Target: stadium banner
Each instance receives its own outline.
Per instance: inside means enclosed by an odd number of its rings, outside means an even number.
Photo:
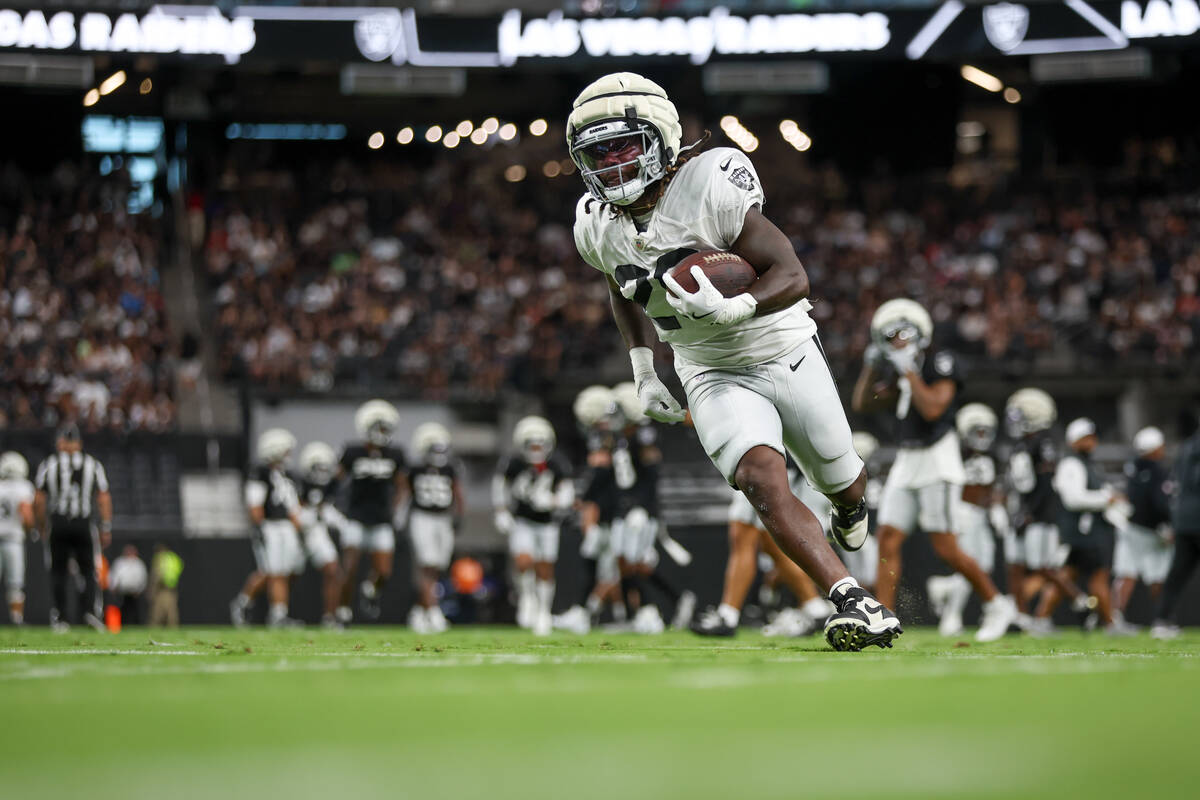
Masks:
[[[530,17],[515,8],[497,16],[418,15],[414,10],[383,7],[317,7],[241,6],[227,13],[214,6],[152,5],[144,13],[0,8],[0,52],[145,54],[228,63],[374,62],[433,67],[501,68],[525,65],[585,66],[595,60],[683,60],[698,65],[713,60],[812,55],[946,60],[1127,49],[1135,42],[1144,47],[1194,47],[1200,39],[1200,0],[1071,0],[1028,4],[1005,2],[969,6],[960,0],[947,0],[926,8],[914,9],[740,15],[720,6],[701,16],[570,18],[559,12]]]

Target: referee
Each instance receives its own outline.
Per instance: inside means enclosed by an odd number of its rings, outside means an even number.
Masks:
[[[76,424],[68,423],[58,429],[55,453],[47,457],[39,466],[35,480],[35,519],[38,530],[48,531],[53,605],[50,614],[51,627],[60,633],[68,628],[65,618],[69,562],[73,557],[84,580],[84,591],[80,605],[83,621],[102,631],[100,596],[97,590],[96,565],[98,547],[92,526],[93,503],[98,514],[101,543],[106,546],[111,539],[112,504],[106,473],[99,461],[82,451],[80,432]]]

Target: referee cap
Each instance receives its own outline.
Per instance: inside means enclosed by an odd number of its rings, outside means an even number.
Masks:
[[[1153,452],[1163,446],[1165,442],[1164,436],[1161,430],[1156,427],[1150,426],[1142,429],[1137,432],[1133,441],[1134,448],[1138,455],[1146,455]]]
[[[77,442],[81,441],[81,435],[78,426],[73,422],[69,422],[62,424],[58,429],[56,439],[73,442]]]

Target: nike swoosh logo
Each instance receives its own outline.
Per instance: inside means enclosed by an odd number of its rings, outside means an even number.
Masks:
[[[699,320],[710,316],[715,313],[715,309],[711,311],[704,314],[693,317],[693,319]]]
[[[789,365],[791,371],[795,372],[800,365],[805,359],[807,355],[804,355],[794,364]]]
[[[732,155],[719,167],[721,171],[728,171],[732,160]]]

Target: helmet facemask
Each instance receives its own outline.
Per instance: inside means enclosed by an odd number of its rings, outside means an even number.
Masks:
[[[367,431],[367,439],[370,444],[381,448],[390,445],[394,431],[394,426],[388,421],[380,420],[371,424]]]
[[[984,453],[988,451],[994,443],[996,438],[996,429],[987,425],[975,425],[968,430],[965,437],[966,444],[973,452]]]
[[[895,342],[898,338],[904,345],[915,344],[918,348],[923,349],[923,337],[918,326],[906,319],[898,319],[888,324],[883,326],[876,331],[879,347],[887,346],[896,347]]]
[[[589,193],[598,200],[624,206],[634,202],[641,197],[649,186],[666,175],[666,160],[661,137],[653,125],[632,118],[607,120],[591,124],[573,136],[569,154],[578,168]],[[608,157],[623,149],[630,150],[631,158],[614,164],[608,162]]]

